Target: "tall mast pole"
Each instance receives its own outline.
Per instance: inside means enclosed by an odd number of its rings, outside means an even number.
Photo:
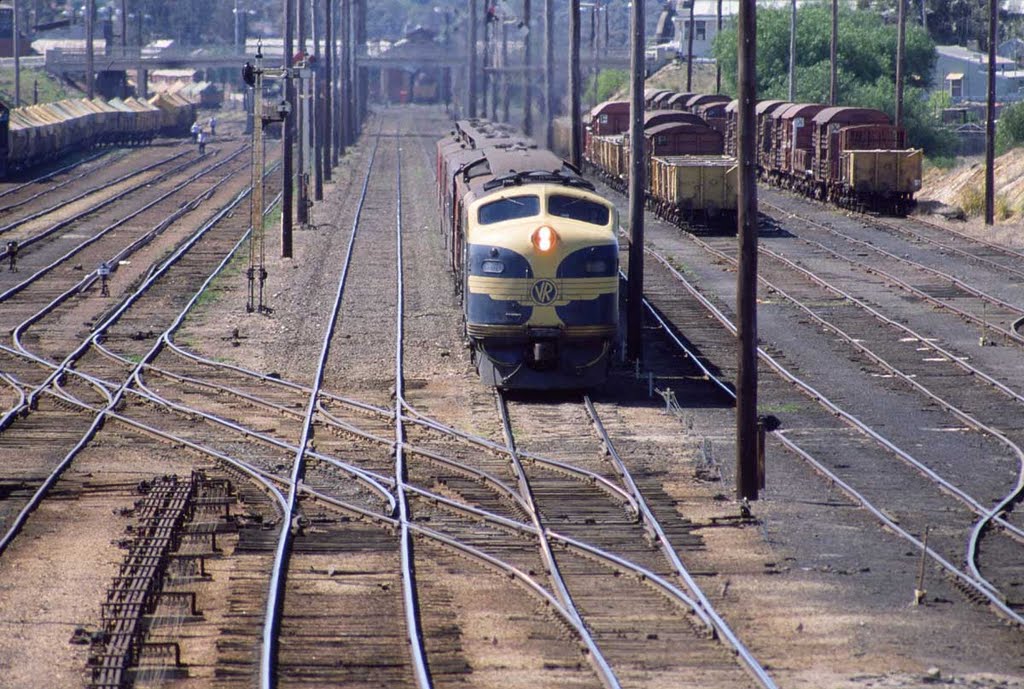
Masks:
[[[570,57],[569,64],[570,122],[570,160],[577,168],[581,167],[582,159],[582,134],[580,90],[580,0],[570,0],[569,20],[570,24]]]
[[[791,103],[796,101],[796,52],[797,38],[796,34],[797,22],[797,7],[796,0],[791,0],[790,33],[789,75],[788,78],[788,99]]]
[[[554,17],[553,0],[544,0],[544,78],[545,94],[544,98],[545,132],[545,147],[550,150],[553,145],[553,133],[555,104],[554,83]]]
[[[293,254],[293,201],[294,169],[294,128],[295,96],[294,87],[290,74],[294,52],[295,13],[294,0],[285,0],[284,55],[283,66],[285,70],[285,97],[291,111],[284,115],[282,143],[283,176],[281,228],[281,254],[283,258],[291,258]]]
[[[830,88],[829,105],[836,106],[838,97],[837,70],[838,30],[838,0],[832,0],[831,7],[831,23],[830,58]]]
[[[643,295],[644,205],[644,138],[643,134],[644,108],[645,44],[644,2],[635,0],[632,4],[631,59],[631,108],[630,144],[629,209],[630,224],[629,233],[627,317],[627,357],[635,361],[642,358]]]
[[[904,73],[905,51],[905,14],[906,0],[897,0],[898,4],[898,33],[896,67],[896,87],[895,122],[896,126],[902,128],[903,124],[904,96]]]
[[[737,335],[739,346],[736,388],[736,420],[737,442],[736,484],[737,498],[744,501],[758,499],[757,363],[757,318],[756,303],[757,281],[757,215],[755,111],[756,97],[756,0],[740,0],[738,22],[738,165],[737,231],[740,262],[737,277]]]
[[[985,203],[985,225],[994,225],[994,168],[995,122],[996,44],[997,0],[989,0],[988,53],[987,98],[986,135]]]
[[[524,39],[523,78],[523,131],[528,136],[533,136],[533,116],[532,112],[533,106],[532,55],[532,32],[530,24],[531,18],[531,0],[523,0],[522,25],[525,31]]]

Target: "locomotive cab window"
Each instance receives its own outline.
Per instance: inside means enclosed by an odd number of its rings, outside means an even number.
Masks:
[[[555,194],[548,197],[548,213],[553,216],[565,218],[600,226],[608,225],[610,215],[608,207],[601,204],[585,198]]]
[[[535,216],[540,213],[540,200],[538,196],[528,195],[502,198],[483,205],[478,210],[478,222],[482,225]]]

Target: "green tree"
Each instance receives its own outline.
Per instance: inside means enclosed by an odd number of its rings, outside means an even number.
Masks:
[[[996,150],[1000,155],[1010,149],[1024,144],[1024,103],[1018,103],[1003,108],[999,117],[996,134]]]
[[[839,13],[839,35],[837,72],[838,104],[881,109],[893,117],[895,106],[895,63],[897,26],[884,23],[880,14],[869,11],[856,11],[841,6]],[[929,112],[923,89],[928,86],[936,59],[933,42],[919,25],[908,24],[906,34],[905,125],[911,145],[923,147],[931,155],[949,155],[954,145],[952,137],[938,130],[937,123]],[[831,7],[825,2],[802,7],[798,11],[797,38],[797,101],[826,103],[829,96]],[[788,97],[789,9],[759,9],[757,33],[757,90],[759,99],[784,98]],[[722,66],[723,86],[727,92],[735,93],[737,77],[736,28],[732,26],[717,36],[713,52]]]

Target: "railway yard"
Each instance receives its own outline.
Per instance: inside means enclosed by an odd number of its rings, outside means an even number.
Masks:
[[[759,265],[760,409],[781,421],[767,441],[767,488],[746,516],[734,499],[736,237],[687,231],[647,214],[644,356],[636,366],[617,357],[607,384],[588,393],[498,393],[480,383],[463,340],[462,315],[438,222],[435,145],[451,124],[440,107],[404,106],[374,111],[295,238],[295,258],[282,260],[273,207],[282,178],[268,147],[265,313],[248,311],[250,149],[238,121],[226,121],[204,156],[180,139],[90,154],[32,183],[0,183],[0,247],[18,241],[16,261],[0,256],[0,687],[713,687],[1024,687],[1024,365],[1024,242],[992,244],[951,224],[850,213],[762,185]],[[597,190],[628,216],[625,196],[598,183]]]

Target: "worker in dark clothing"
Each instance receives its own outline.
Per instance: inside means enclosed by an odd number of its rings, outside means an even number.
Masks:
[[[199,131],[197,136],[199,155],[205,155],[206,143],[206,136],[203,131]]]
[[[9,272],[17,272],[17,256],[19,248],[18,242],[14,240],[9,240],[6,245],[9,261]]]
[[[208,122],[211,136],[216,136],[216,130],[217,120],[215,116],[211,116]]]

